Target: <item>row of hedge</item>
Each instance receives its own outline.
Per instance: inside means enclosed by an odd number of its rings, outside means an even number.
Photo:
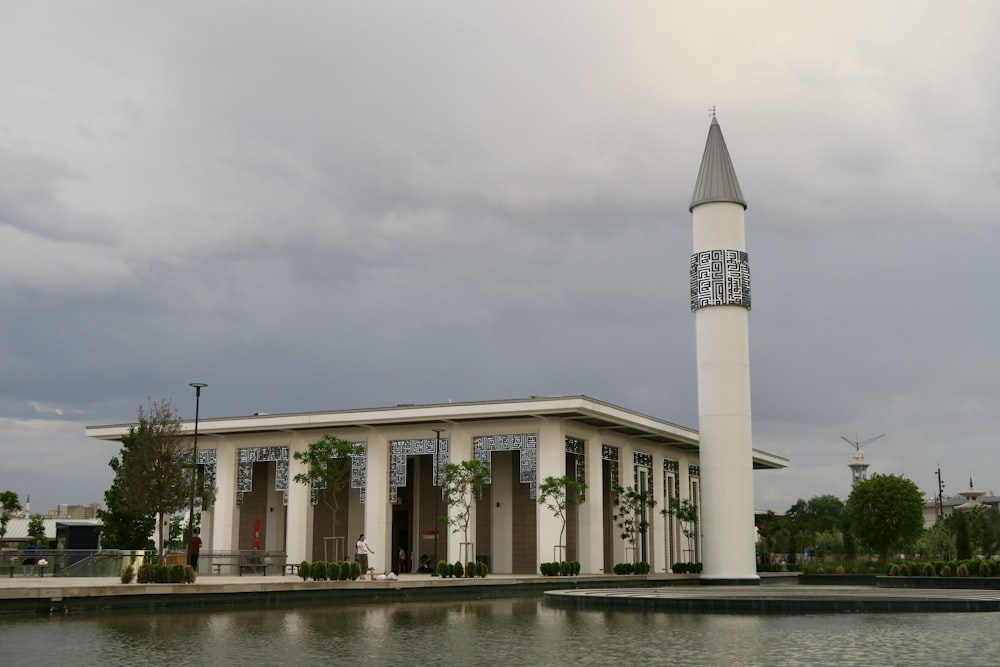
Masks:
[[[318,561],[314,562],[302,561],[299,565],[297,573],[304,581],[311,578],[315,581],[357,580],[361,575],[360,563],[353,561]]]
[[[186,583],[194,583],[197,577],[195,570],[189,565],[179,564],[169,565],[160,565],[155,563],[145,562],[136,570],[132,564],[127,565],[120,573],[120,579],[122,583],[129,583],[135,578],[138,584],[159,583],[169,583],[173,584]]]
[[[464,565],[459,560],[452,564],[444,560],[438,562],[436,570],[438,575],[443,578],[459,578],[486,577],[489,571],[486,563],[481,561],[477,562],[470,561]]]
[[[888,571],[889,576],[962,577],[995,577],[1000,575],[1000,562],[993,560],[975,560],[949,561],[915,561],[891,564]]]
[[[630,575],[635,574],[644,575],[649,573],[651,569],[650,563],[643,561],[632,563],[628,562],[615,564],[613,570],[616,575]]]
[[[671,569],[672,573],[677,574],[700,574],[702,571],[702,562],[676,562],[672,564]]]
[[[579,574],[581,570],[581,563],[578,561],[563,561],[559,562],[542,562],[539,567],[540,573],[544,576],[574,576]]]

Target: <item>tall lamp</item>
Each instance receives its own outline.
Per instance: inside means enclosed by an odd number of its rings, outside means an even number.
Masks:
[[[195,516],[194,510],[197,481],[197,457],[198,431],[200,400],[201,389],[208,386],[206,383],[194,382],[188,385],[194,388],[196,393],[196,411],[194,425],[194,438],[192,456],[192,482],[190,504],[190,511],[188,525],[188,537],[187,541],[188,549],[187,560],[190,565],[191,553],[191,548],[193,541],[193,535]]]
[[[432,490],[434,493],[435,502],[434,521],[434,559],[431,566],[431,577],[438,576],[437,569],[438,558],[439,506],[439,500],[440,492],[438,488],[439,484],[438,473],[439,469],[440,449],[440,434],[446,429],[436,428],[432,429],[436,435],[436,444],[435,457],[432,466]]]

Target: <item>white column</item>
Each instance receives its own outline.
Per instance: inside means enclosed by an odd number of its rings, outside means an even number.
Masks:
[[[236,476],[237,472],[236,449],[234,444],[222,441],[218,446],[217,451],[216,486],[217,490],[215,502],[211,540],[211,550],[218,552],[238,551],[236,539],[238,534],[235,522],[237,516],[236,499]]]
[[[540,419],[536,457],[538,485],[548,476],[559,477],[565,475],[565,429],[561,420],[553,418]],[[556,549],[562,524],[550,510],[540,503],[536,503],[536,543],[537,547],[536,555],[539,562],[550,562],[555,559],[564,560],[567,555]]]
[[[437,526],[440,531],[448,533],[448,561],[452,563],[460,560],[464,566],[469,560],[474,560],[475,554],[476,513],[477,509],[474,499],[470,508],[468,540],[473,546],[470,553],[464,553],[462,543],[465,539],[464,531],[453,532],[456,526],[450,524],[446,526]],[[471,461],[474,457],[474,449],[472,439],[469,433],[459,425],[455,424],[444,434],[449,440],[449,458],[447,462],[457,464],[463,461]],[[453,508],[449,507],[448,512],[449,520],[454,520]]]
[[[364,506],[364,527],[357,532],[364,532],[375,554],[369,555],[369,564],[378,574],[390,568],[393,554],[389,553],[392,544],[391,527],[392,506],[389,502],[388,486],[389,476],[389,451],[388,440],[380,430],[373,430],[368,433],[367,444],[367,481],[366,498]],[[348,552],[353,554],[355,535],[350,533],[348,540]]]
[[[704,543],[702,580],[759,579],[755,566],[754,514],[749,356],[748,308],[738,305],[717,305],[699,308],[695,311],[696,333],[700,446],[699,450],[702,487],[702,511]],[[744,207],[737,203],[718,202],[699,205],[693,209],[693,251],[726,250],[744,251],[745,247]]]
[[[579,548],[582,574],[600,574],[603,570],[603,510],[602,487],[603,480],[602,469],[602,436],[598,434],[585,440],[586,500],[578,506],[579,534]]]
[[[309,561],[313,560],[310,547],[312,539],[313,507],[311,503],[311,489],[310,485],[294,481],[297,474],[304,474],[308,473],[308,467],[305,463],[295,460],[292,454],[296,451],[303,451],[308,447],[301,442],[297,445],[290,446],[288,503],[286,541],[286,551],[289,563],[299,563],[304,560]]]

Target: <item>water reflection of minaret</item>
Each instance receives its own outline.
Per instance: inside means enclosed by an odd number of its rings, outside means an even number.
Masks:
[[[700,444],[701,522],[703,541],[703,583],[759,583],[755,562],[754,507],[749,363],[748,314],[751,305],[749,264],[746,250],[744,212],[747,207],[714,111],[691,205],[693,240],[690,275],[691,309],[695,313]]]

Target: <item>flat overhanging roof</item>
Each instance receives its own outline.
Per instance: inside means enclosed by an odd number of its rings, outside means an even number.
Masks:
[[[198,436],[251,434],[258,433],[376,427],[381,426],[426,426],[428,431],[435,425],[469,423],[480,421],[510,421],[529,418],[555,418],[597,429],[688,451],[698,451],[699,437],[696,431],[585,396],[571,396],[419,405],[403,404],[390,407],[283,414],[258,414],[240,417],[202,418],[198,421]],[[120,441],[134,423],[86,427],[86,436],[102,440]],[[788,466],[787,458],[753,449],[753,465],[754,469],[780,469]],[[193,433],[195,420],[185,420],[181,422],[183,432]]]

